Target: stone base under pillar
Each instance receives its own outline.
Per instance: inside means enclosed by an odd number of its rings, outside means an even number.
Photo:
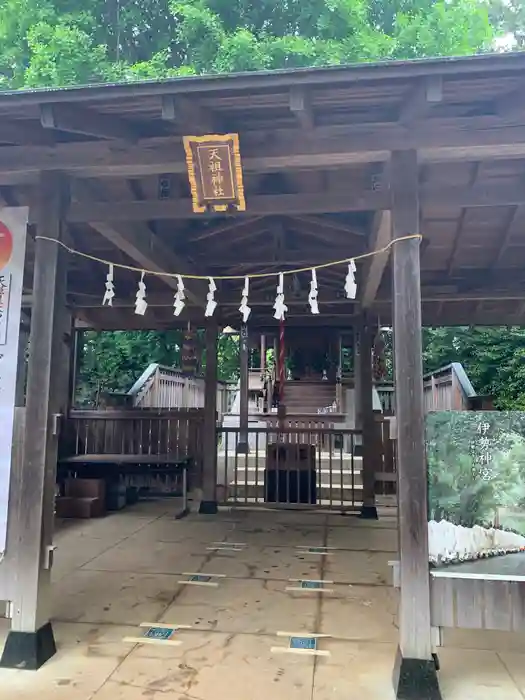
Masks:
[[[204,500],[200,502],[199,510],[199,514],[213,515],[218,513],[218,506],[216,501],[208,501]]]
[[[22,670],[37,670],[51,658],[56,654],[56,648],[52,626],[50,621],[35,632],[30,632],[10,631],[8,635],[0,662],[0,668],[10,668]]]
[[[376,506],[363,505],[360,512],[359,517],[363,519],[378,520],[378,515]]]
[[[398,649],[395,667],[393,676],[394,684],[394,690],[396,694],[396,700],[442,700],[442,697],[438,680],[436,659],[429,660],[413,659],[403,658],[399,649]]]

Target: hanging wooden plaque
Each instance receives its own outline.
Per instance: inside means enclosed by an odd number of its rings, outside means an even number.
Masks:
[[[193,331],[189,330],[184,333],[181,357],[182,370],[184,374],[195,375],[197,370],[197,340],[196,335]]]
[[[191,188],[193,211],[201,214],[209,209],[219,212],[229,211],[230,207],[242,212],[246,210],[239,145],[238,133],[224,135],[185,136],[184,141],[189,179]]]

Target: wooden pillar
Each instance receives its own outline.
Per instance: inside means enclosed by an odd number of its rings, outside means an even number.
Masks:
[[[419,239],[412,239],[393,244],[393,313],[397,439],[400,578],[399,647],[394,679],[397,698],[408,700],[424,697],[433,700],[441,699],[431,643],[428,543],[427,482],[424,430],[421,317]],[[393,239],[419,233],[418,172],[417,153],[413,151],[392,152],[391,170]]]
[[[375,451],[376,447],[375,438],[373,403],[372,362],[372,334],[368,316],[365,311],[361,317],[360,327],[359,382],[359,390],[360,420],[363,439],[362,454],[363,503],[360,517],[370,519],[377,519],[377,510],[375,504]]]
[[[60,420],[67,406],[68,368],[64,350],[64,333],[70,321],[66,308],[67,260],[65,251],[53,241],[64,240],[62,217],[68,194],[65,179],[56,173],[41,173],[37,211],[37,234],[52,240],[36,239],[31,328],[22,470],[18,477],[18,503],[12,514],[12,542],[16,542],[10,566],[14,582],[12,605],[12,624],[0,664],[4,667],[37,669],[55,653],[55,643],[50,618],[50,572],[52,564],[55,484]]]
[[[336,384],[336,404],[338,413],[342,413],[344,410],[344,401],[342,380],[343,354],[343,337],[341,331],[338,336],[337,346],[338,350],[337,359]]]
[[[18,352],[18,361],[16,383],[15,407],[23,407],[25,404],[25,392],[27,376],[27,368],[26,355],[28,348],[30,325],[30,321],[27,315],[22,313],[21,318],[19,339]]]
[[[242,454],[249,454],[248,430],[249,368],[249,348],[248,325],[242,322],[240,334],[240,384],[239,427],[239,440],[237,444],[237,453]]]
[[[216,514],[218,510],[217,503],[217,370],[217,345],[218,333],[216,324],[211,322],[206,329],[206,357],[205,380],[204,429],[203,486],[203,497],[198,511],[202,514]]]
[[[78,371],[80,358],[80,354],[82,350],[84,330],[76,328],[73,321],[71,328],[70,340],[71,338],[70,349],[69,384],[69,407],[74,408],[75,404],[78,375]]]

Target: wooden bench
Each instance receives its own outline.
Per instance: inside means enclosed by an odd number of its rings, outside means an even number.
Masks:
[[[188,456],[178,457],[173,454],[162,455],[148,454],[80,454],[59,459],[58,466],[58,473],[59,479],[73,476],[82,477],[101,478],[129,476],[137,475],[144,476],[164,476],[169,477],[182,476],[183,511],[176,517],[182,517],[188,514],[188,472],[193,460]]]

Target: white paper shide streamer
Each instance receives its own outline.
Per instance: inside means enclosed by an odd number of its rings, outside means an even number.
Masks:
[[[348,299],[355,299],[357,292],[357,286],[355,278],[356,266],[354,260],[351,260],[348,266],[348,272],[346,278],[345,285],[345,289],[346,295]]]
[[[308,300],[310,307],[311,313],[315,315],[320,313],[318,305],[318,288],[316,272],[315,267],[312,271],[312,278],[310,284],[310,290]]]
[[[248,305],[249,285],[249,277],[245,277],[244,283],[239,310],[242,315],[243,319],[243,323],[246,323],[251,313],[251,309]]]
[[[275,320],[285,320],[285,314],[288,310],[288,308],[284,302],[284,277],[283,273],[279,273],[279,282],[277,288],[276,299],[273,307],[275,311],[274,316]]]
[[[174,305],[173,303],[174,311],[174,316],[179,316],[185,306],[185,290],[184,283],[181,276],[177,274],[177,290],[174,296]]]
[[[113,282],[114,278],[114,266],[110,262],[109,266],[108,273],[106,277],[105,292],[102,303],[103,306],[113,306],[113,299],[115,296],[115,291]]]
[[[209,288],[207,296],[207,303],[205,313],[205,317],[212,317],[217,306],[217,302],[215,300],[214,295],[217,288],[213,278],[209,277]]]
[[[138,285],[138,289],[136,295],[135,310],[135,314],[143,316],[145,315],[148,305],[146,301],[146,286],[144,280],[145,272],[143,271]]]

